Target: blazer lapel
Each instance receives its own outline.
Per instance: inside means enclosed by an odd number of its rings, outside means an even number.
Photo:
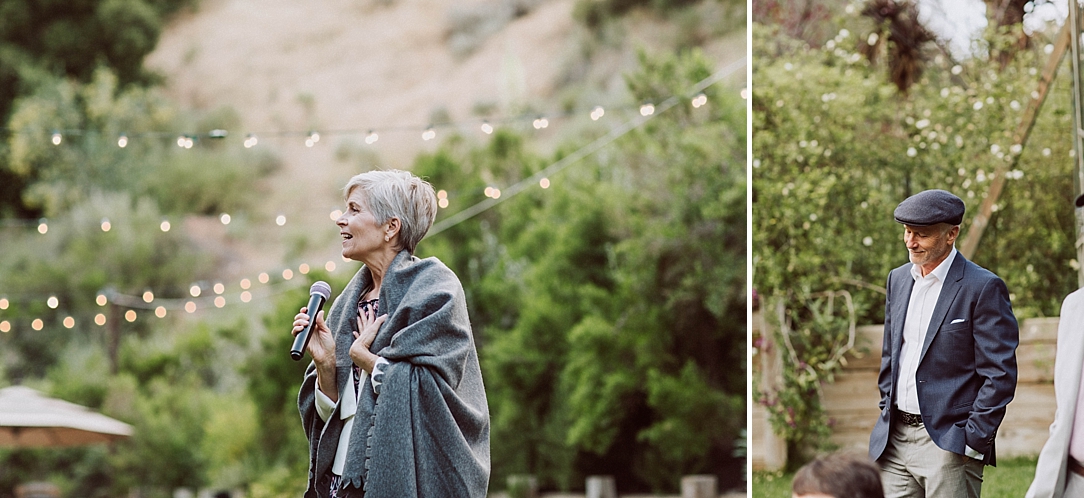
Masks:
[[[893,371],[898,371],[898,366],[899,356],[902,351],[903,333],[910,297],[914,284],[914,280],[910,273],[909,267],[904,271],[900,271],[892,295],[897,296],[892,311],[891,350],[893,354]]]
[[[966,259],[958,252],[946,276],[946,280],[943,285],[933,312],[922,347],[919,362],[923,360],[934,338],[939,331],[951,305],[962,288]]]

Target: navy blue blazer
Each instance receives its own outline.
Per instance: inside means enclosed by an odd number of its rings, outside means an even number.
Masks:
[[[985,465],[996,465],[994,439],[1008,404],[1014,396],[1017,380],[1016,348],[1019,342],[1019,331],[1006,286],[1000,278],[957,253],[938,298],[922,348],[916,376],[917,391],[924,424],[934,443],[944,450],[963,455],[966,445],[983,454]],[[910,274],[911,262],[890,272],[888,279],[882,359],[878,381],[881,413],[871,433],[869,455],[875,460],[881,457],[888,443],[897,392],[904,323],[914,281]]]

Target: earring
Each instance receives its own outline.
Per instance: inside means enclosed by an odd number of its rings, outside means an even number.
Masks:
[[[386,235],[384,238],[385,241],[390,241],[390,237]]]

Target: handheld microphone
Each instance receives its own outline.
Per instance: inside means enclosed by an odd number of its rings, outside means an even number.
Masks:
[[[310,288],[310,299],[307,306],[307,314],[309,318],[309,324],[301,331],[296,335],[290,354],[291,358],[296,361],[302,358],[309,342],[310,335],[316,324],[316,316],[326,302],[330,297],[331,291],[330,285],[323,281],[316,281]]]

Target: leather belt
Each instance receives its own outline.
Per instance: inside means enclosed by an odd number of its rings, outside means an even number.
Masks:
[[[897,411],[898,417],[900,421],[908,425],[916,427],[923,425],[923,423],[921,415],[901,411]]]
[[[1068,457],[1067,468],[1070,471],[1081,476],[1084,476],[1084,465],[1072,457]]]

